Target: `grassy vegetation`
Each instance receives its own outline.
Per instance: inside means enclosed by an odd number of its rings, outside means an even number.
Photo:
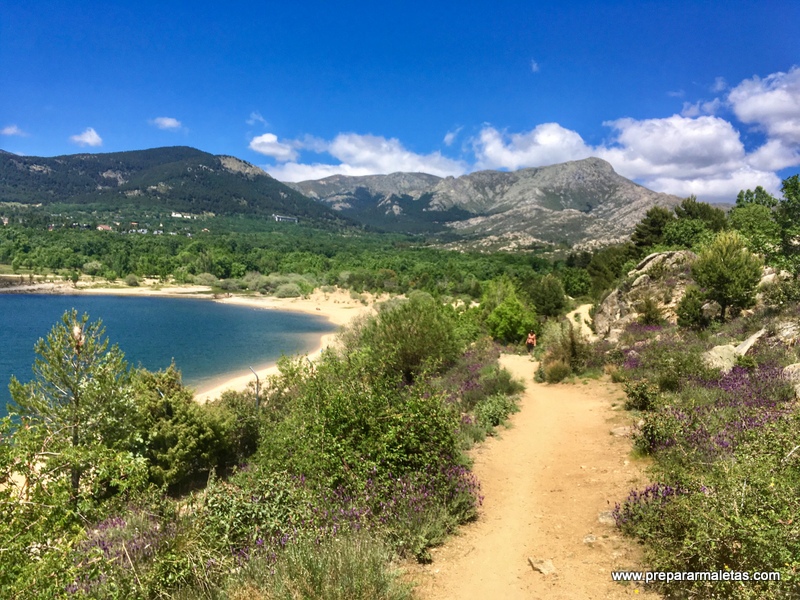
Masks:
[[[652,486],[634,492],[614,510],[620,529],[645,543],[650,569],[662,571],[757,572],[780,572],[781,582],[731,581],[686,581],[658,584],[661,592],[675,598],[800,598],[800,529],[797,521],[800,462],[796,449],[800,434],[800,417],[795,400],[795,391],[782,368],[799,360],[797,349],[776,335],[783,323],[795,321],[800,309],[791,303],[781,309],[763,308],[751,316],[716,325],[699,333],[673,326],[630,325],[619,350],[610,353],[619,379],[626,379],[627,409],[635,411],[643,422],[634,441],[639,452],[653,457]],[[711,346],[740,341],[765,326],[773,334],[761,337],[752,350],[727,372],[708,367],[702,356]]]
[[[41,358],[34,383],[12,385],[11,415],[2,423],[0,446],[0,596],[24,598],[410,598],[411,590],[399,580],[393,560],[404,557],[430,561],[429,547],[442,542],[458,525],[475,517],[481,496],[464,451],[503,422],[516,406],[513,397],[522,387],[497,365],[498,349],[475,328],[469,309],[447,306],[425,294],[415,293],[408,300],[391,302],[344,334],[341,349],[326,351],[316,363],[285,358],[256,410],[253,393],[229,392],[210,406],[196,405],[174,368],[158,373],[128,369],[116,348],[109,350],[98,326],[69,314],[37,348]],[[21,476],[29,482],[23,491],[13,491]]]

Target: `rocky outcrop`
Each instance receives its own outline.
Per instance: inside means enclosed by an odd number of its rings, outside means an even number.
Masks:
[[[716,346],[703,354],[703,360],[708,367],[720,369],[724,373],[730,371],[735,365],[738,358],[746,355],[758,339],[765,335],[767,330],[763,328],[736,346],[732,344]]]
[[[689,270],[692,263],[697,257],[693,252],[685,250],[651,254],[638,263],[628,274],[627,280],[618,288],[611,292],[599,305],[594,315],[594,325],[597,335],[615,343],[627,325],[639,318],[638,308],[645,299],[650,298],[658,304],[665,319],[671,322],[676,322],[677,318],[675,311],[689,281]]]

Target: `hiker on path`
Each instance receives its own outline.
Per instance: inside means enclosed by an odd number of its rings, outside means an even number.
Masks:
[[[526,341],[526,345],[529,355],[537,345],[536,333],[532,330],[528,334]]]

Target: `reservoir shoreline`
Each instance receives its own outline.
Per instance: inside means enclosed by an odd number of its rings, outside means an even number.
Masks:
[[[374,299],[364,305],[360,299],[351,298],[350,293],[338,289],[333,292],[316,291],[306,297],[294,298],[278,298],[267,296],[215,295],[208,286],[177,286],[149,285],[124,288],[80,285],[76,286],[66,283],[37,283],[28,285],[0,288],[0,293],[29,294],[88,295],[139,297],[158,297],[203,299],[223,304],[235,305],[268,310],[305,313],[322,317],[341,329],[363,314],[371,312]],[[196,402],[205,403],[214,399],[227,390],[243,391],[256,380],[249,366],[256,370],[262,386],[266,384],[268,376],[278,374],[277,362],[269,362],[258,365],[242,365],[240,370],[219,375],[195,389]],[[309,360],[316,360],[324,349],[332,345],[338,333],[326,333],[321,335],[317,344],[306,355]]]

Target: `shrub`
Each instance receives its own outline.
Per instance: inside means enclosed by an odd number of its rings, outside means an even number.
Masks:
[[[635,410],[646,411],[654,408],[658,398],[658,387],[644,380],[640,381],[632,381],[624,384],[625,393],[627,397],[625,407],[628,410]]]
[[[477,406],[475,411],[478,423],[487,428],[491,428],[496,427],[505,422],[511,413],[520,411],[514,398],[503,394],[494,394],[486,399]]]
[[[279,298],[290,298],[299,297],[303,295],[302,291],[299,286],[295,283],[285,283],[280,285],[279,285],[275,291],[275,296]]]
[[[561,360],[545,363],[543,368],[544,372],[544,380],[548,383],[559,383],[572,374],[572,369],[569,364]]]
[[[139,286],[139,281],[138,277],[134,274],[128,274],[124,279],[125,284],[132,287],[136,287]]]
[[[248,564],[230,587],[229,598],[268,600],[294,600],[298,598],[309,600],[407,600],[412,597],[410,587],[400,582],[395,572],[387,565],[390,555],[389,550],[379,541],[370,536],[354,533],[319,539],[306,536],[290,542],[274,561],[266,557],[259,557]]]
[[[678,318],[678,326],[699,330],[705,329],[710,325],[711,321],[710,317],[705,314],[702,307],[705,303],[705,296],[696,286],[689,286],[678,304],[676,311]]]
[[[202,273],[194,276],[194,283],[197,285],[209,286],[212,287],[217,285],[218,281],[217,277],[210,273]]]
[[[636,307],[638,314],[639,312],[638,322],[643,325],[661,325],[664,321],[662,311],[657,302],[653,298],[648,296],[639,303]]]
[[[406,300],[395,300],[382,304],[377,315],[363,320],[342,337],[349,352],[357,352],[369,358],[369,366],[379,374],[401,379],[407,384],[413,383],[416,377],[426,369],[432,372],[440,372],[444,367],[452,365],[460,354],[462,342],[456,332],[455,314],[427,293],[415,292]]]

